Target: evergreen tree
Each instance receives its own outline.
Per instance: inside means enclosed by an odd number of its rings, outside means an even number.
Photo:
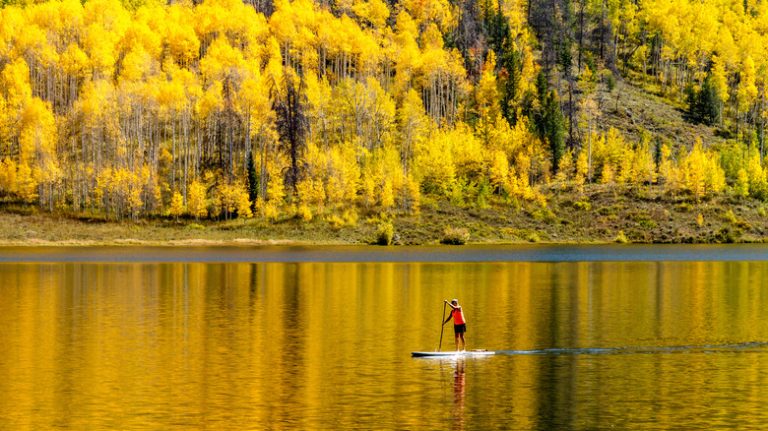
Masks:
[[[702,85],[698,95],[698,107],[700,120],[704,123],[711,126],[719,122],[720,116],[720,110],[721,102],[716,89],[712,81],[711,73],[709,74]]]
[[[283,148],[287,151],[290,161],[290,167],[286,175],[286,185],[291,186],[296,194],[298,182],[301,178],[301,171],[300,159],[305,148],[306,123],[305,106],[300,78],[293,73],[285,75],[283,93],[276,103],[275,110],[277,114],[277,127]]]
[[[501,104],[502,114],[511,126],[517,123],[516,101],[519,96],[523,65],[522,53],[516,49],[510,37],[506,37],[500,60],[500,64],[501,68],[499,76],[503,78],[503,91],[501,97]]]
[[[248,155],[247,166],[248,196],[251,203],[251,209],[255,211],[255,203],[258,197],[259,184],[258,175],[255,165],[253,157],[253,152],[251,151]]]
[[[549,146],[551,151],[553,172],[558,172],[560,161],[565,151],[565,119],[561,110],[559,99],[556,92],[553,90],[547,95],[543,111],[544,138]]]
[[[711,126],[718,123],[720,119],[722,102],[713,81],[711,73],[709,73],[698,91],[694,87],[689,85],[686,89],[686,95],[688,106],[687,118],[694,123],[702,123]]]
[[[560,100],[555,90],[550,91],[547,78],[543,71],[537,75],[536,84],[538,96],[538,106],[531,114],[533,121],[533,127],[536,135],[548,145],[551,151],[553,172],[557,172],[560,160],[564,153],[565,149],[565,120],[560,105]]]

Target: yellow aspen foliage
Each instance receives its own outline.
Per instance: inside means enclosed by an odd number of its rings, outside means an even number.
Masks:
[[[313,214],[308,204],[301,202],[303,203],[300,203],[297,209],[297,216],[305,222],[310,222],[313,218]]]
[[[396,59],[395,63],[394,94],[401,95],[406,93],[411,89],[413,76],[420,70],[423,61],[420,49],[416,40],[419,34],[419,31],[416,23],[408,12],[402,10],[397,16],[395,42],[398,48],[395,54]]]
[[[393,183],[390,178],[386,178],[380,192],[379,197],[379,201],[382,208],[386,210],[391,209],[395,203],[395,199]]]
[[[38,182],[33,174],[33,170],[26,162],[20,162],[17,168],[16,177],[16,195],[24,201],[31,202],[38,198],[38,194],[37,190]]]
[[[222,96],[223,86],[222,82],[216,81],[206,88],[201,98],[198,100],[195,108],[196,112],[200,119],[204,121],[224,109],[224,105]]]
[[[673,167],[671,157],[671,148],[667,143],[663,143],[660,149],[660,158],[659,162],[658,173],[661,178],[665,180],[669,180]]]
[[[129,191],[128,204],[128,209],[133,218],[136,219],[139,215],[141,211],[144,206],[144,201],[142,198],[142,189],[138,185],[134,185]]]
[[[217,185],[215,194],[212,198],[213,206],[219,208],[212,214],[215,218],[218,214],[224,213],[225,217],[229,219],[236,214],[241,218],[249,218],[253,216],[250,206],[250,202],[248,197],[248,193],[243,185],[237,181],[232,182],[224,182]]]
[[[285,196],[284,181],[282,173],[283,166],[279,160],[277,160],[270,164],[267,169],[268,173],[268,182],[266,191],[267,195],[267,200],[273,204],[275,209],[279,208]]]
[[[200,41],[194,29],[194,24],[193,17],[187,6],[179,3],[175,3],[168,7],[167,16],[167,25],[165,28],[164,38],[168,46],[170,55],[180,64],[185,65],[193,61],[199,53],[200,45]]]
[[[280,211],[278,206],[275,202],[259,200],[258,205],[259,212],[264,219],[271,221],[277,220],[280,215]]]
[[[423,142],[416,147],[414,164],[415,166],[415,171],[420,178],[423,185],[427,191],[447,196],[449,190],[453,187],[455,180],[455,166],[452,149],[457,144],[462,141],[456,141],[463,134],[459,133],[441,131],[436,133],[433,137]]]
[[[768,184],[765,172],[760,162],[760,154],[756,151],[752,151],[748,158],[747,172],[749,179],[749,192],[752,197],[761,197],[768,193]]]
[[[558,172],[555,177],[556,182],[565,183],[570,181],[572,177],[575,167],[573,157],[573,153],[570,151],[565,151],[560,161],[560,164]]]
[[[140,179],[143,189],[142,191],[143,203],[147,208],[154,208],[160,205],[161,199],[161,189],[159,186],[159,182],[158,175],[154,174],[149,165],[145,163],[141,168],[141,175]]]
[[[0,190],[4,194],[14,194],[17,190],[17,165],[15,161],[9,157],[5,157],[0,164]]]
[[[351,8],[357,16],[364,22],[368,23],[372,27],[378,29],[384,28],[387,20],[390,14],[390,10],[385,2],[381,0],[356,0]]]
[[[323,198],[327,200],[332,206],[341,206],[353,202],[344,200],[345,194],[344,185],[339,177],[331,172],[328,178],[322,194]],[[322,183],[317,185],[323,190]],[[322,202],[318,203],[322,205]]]
[[[657,178],[656,166],[650,148],[650,142],[646,139],[644,139],[636,148],[634,152],[632,171],[633,173],[633,178],[629,179],[633,182],[652,184],[656,182]]]
[[[476,179],[486,175],[489,155],[489,149],[485,147],[481,141],[473,134],[471,128],[463,122],[459,122],[453,128],[445,130],[445,133],[435,134],[434,137],[441,138],[443,143],[438,145],[446,145],[452,155],[452,160],[455,166],[454,177],[472,178]]]
[[[740,75],[740,81],[737,93],[738,111],[741,113],[746,113],[751,107],[757,98],[758,92],[756,81],[755,63],[751,56],[748,56],[743,60]]]
[[[727,102],[729,98],[728,85],[728,80],[723,60],[722,61],[718,55],[712,55],[712,65],[711,69],[712,83],[718,98],[723,103]]]
[[[401,194],[403,202],[399,205],[412,215],[417,215],[420,213],[421,205],[421,194],[420,185],[416,179],[412,176],[408,176],[406,179],[405,190]]]
[[[242,218],[245,219],[253,217],[253,213],[251,209],[251,202],[249,198],[248,192],[242,184],[237,184],[234,192],[235,194],[235,207],[237,212],[238,218]]]
[[[692,149],[687,156],[682,159],[680,168],[682,176],[682,185],[686,190],[690,191],[697,200],[704,196],[706,190],[705,183],[705,157],[701,142],[698,138]]]
[[[46,181],[58,177],[58,159],[56,153],[57,131],[55,119],[49,105],[39,98],[33,97],[26,102],[21,114],[19,125],[19,157],[21,162],[28,163],[35,161],[37,166],[44,171],[42,180]]]
[[[112,172],[111,168],[107,167],[107,168],[101,170],[95,177],[96,181],[96,186],[94,189],[94,197],[97,202],[102,206],[106,208],[111,206],[106,202],[109,195]]]
[[[530,188],[530,178],[532,158],[529,152],[523,152],[518,155],[515,161],[514,171],[518,179],[518,185],[521,193],[523,193]]]
[[[578,186],[583,185],[586,181],[589,167],[588,162],[588,155],[586,150],[582,149],[578,154],[576,161],[576,173],[574,177],[574,183]]]
[[[414,149],[422,143],[428,137],[431,122],[425,114],[422,100],[414,89],[410,89],[402,100],[400,108],[397,114],[397,119],[399,124],[401,149],[405,163],[405,168],[408,172],[414,153]]]
[[[695,199],[699,199],[706,195],[720,193],[725,189],[726,184],[724,171],[719,162],[719,155],[712,151],[705,151],[700,140],[698,138],[691,151],[681,159],[677,168],[672,168],[666,184],[667,189],[674,191],[686,191],[691,193]],[[744,187],[737,184],[737,187]]]
[[[189,214],[195,217],[195,219],[205,218],[208,214],[207,205],[207,198],[206,187],[199,180],[195,179],[190,183],[188,192],[187,207]]]
[[[317,208],[322,208],[326,198],[326,194],[322,183],[319,179],[307,178],[303,178],[297,185],[298,197],[301,202],[309,206],[313,206]]]
[[[221,198],[221,190],[216,188],[212,188],[209,194],[208,205],[208,216],[213,219],[219,218],[222,212],[223,205]]]
[[[615,180],[615,169],[612,163],[608,161],[603,163],[600,179],[600,184],[614,184]]]
[[[214,189],[212,200],[214,203],[214,207],[219,207],[214,210],[215,216],[223,214],[226,219],[228,219],[233,216],[236,210],[236,198],[233,184],[227,183],[219,183]]]
[[[121,80],[134,81],[139,81],[147,78],[146,75],[152,72],[152,67],[154,63],[152,56],[146,51],[142,47],[138,46],[131,49],[129,51],[124,57],[121,64],[120,74]]]
[[[330,155],[330,177],[334,179],[341,191],[341,198],[344,203],[348,205],[353,203],[357,200],[357,196],[361,174],[360,167],[357,162],[357,151],[354,145],[349,143],[333,148]]]
[[[16,110],[9,106],[6,101],[5,98],[0,95],[0,142],[11,142],[12,136],[17,133],[16,127]],[[1,144],[0,148],[2,148]]]
[[[71,43],[60,57],[59,63],[64,72],[76,78],[84,78],[90,66],[90,60],[85,52],[75,43]]]
[[[170,216],[176,219],[185,213],[185,209],[183,200],[183,196],[178,191],[174,191],[171,200],[170,206],[168,211]]]
[[[744,168],[738,169],[737,177],[736,181],[733,187],[734,194],[738,197],[745,198],[749,196],[749,176],[747,172]]]
[[[236,0],[164,2],[156,0],[63,0],[52,2],[13,2],[0,9],[0,192],[9,196],[77,211],[89,206],[111,218],[184,212],[182,203],[195,218],[221,215],[247,218],[251,207],[245,184],[256,197],[260,215],[276,220],[286,208],[285,176],[290,149],[285,134],[286,117],[300,113],[299,161],[303,175],[291,210],[307,221],[326,211],[342,225],[356,217],[357,205],[418,213],[422,202],[443,199],[478,208],[487,204],[487,186],[514,199],[546,206],[543,193],[553,174],[550,148],[537,136],[531,120],[540,110],[536,84],[538,43],[529,26],[525,2],[478,3],[474,12],[510,30],[509,37],[473,43],[464,5],[446,0],[405,0],[395,5],[382,0],[342,0],[330,6],[314,0],[275,0],[270,16],[260,12],[267,3]],[[686,85],[695,88],[694,113],[747,140],[765,121],[768,6],[759,2],[738,3],[647,0],[636,4],[623,1],[584,5],[586,33],[605,27],[609,50],[632,61],[626,72],[679,105]],[[601,62],[595,62],[595,41],[578,53],[577,90],[567,105],[579,113],[572,136],[581,138],[577,152],[562,157],[555,181],[581,189],[586,182],[633,185],[661,183],[667,191],[701,197],[722,192],[728,183],[736,196],[768,197],[768,178],[760,157],[731,142],[709,148],[665,143],[656,155],[648,138],[633,143],[615,128],[596,133],[601,109],[617,110],[627,120],[619,106],[624,87],[614,91]],[[295,80],[299,104],[290,112],[282,111],[286,78]],[[551,84],[563,85],[562,76],[552,75]],[[617,99],[606,101],[604,87]]]
[[[478,121],[477,130],[478,134],[487,147],[491,141],[491,130],[494,128],[497,121],[503,121],[501,114],[500,100],[496,75],[496,59],[494,51],[490,50],[483,66],[481,76],[475,90],[475,98],[477,106]]]
[[[369,208],[376,204],[376,182],[372,175],[367,175],[362,178],[362,185],[361,189],[362,193],[362,201],[365,206]]]
[[[635,165],[635,152],[631,147],[627,146],[622,148],[620,152],[621,156],[618,161],[618,164],[616,178],[616,182],[620,184],[628,184],[636,179],[636,172],[634,171]]]
[[[220,81],[240,75],[239,71],[243,69],[245,64],[243,56],[241,51],[231,46],[225,38],[219,37],[209,46],[205,56],[200,62],[200,69],[202,77],[208,82],[215,82]]]
[[[602,183],[607,184],[617,182],[622,183],[632,174],[621,171],[626,171],[627,167],[631,166],[631,160],[626,160],[632,157],[631,153],[627,153],[627,144],[618,130],[612,127],[606,133],[602,142],[605,145],[600,145],[601,141],[598,140],[595,144],[595,159],[608,166],[611,173],[611,178]]]
[[[718,194],[724,191],[727,185],[725,172],[720,164],[718,155],[710,153],[707,158],[706,169],[706,179],[705,183],[708,193],[713,194]]]
[[[32,92],[29,80],[30,71],[26,61],[20,57],[15,59],[12,63],[5,65],[0,76],[0,89],[5,97],[10,107],[19,108],[32,96]]]
[[[273,36],[268,38],[265,48],[266,66],[264,69],[265,78],[271,83],[272,88],[280,88],[283,77],[282,56],[279,43],[276,38]]]
[[[89,56],[91,60],[94,74],[99,77],[105,77],[112,76],[119,51],[117,44],[122,39],[132,20],[129,12],[116,0],[97,0],[87,2],[83,9],[83,24],[85,28],[83,43],[84,50]]]
[[[489,174],[490,176],[490,182],[496,191],[496,192],[500,192],[505,189],[509,181],[509,162],[503,151],[498,150],[493,153]]]

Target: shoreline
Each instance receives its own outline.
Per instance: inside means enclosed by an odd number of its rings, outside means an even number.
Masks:
[[[358,210],[358,216],[353,223],[341,222],[332,210],[307,222],[289,215],[273,222],[261,218],[222,220],[173,219],[158,217],[128,221],[117,221],[81,215],[43,211],[31,204],[0,203],[0,247],[27,247],[160,246],[164,247],[217,246],[313,246],[374,245],[382,222],[391,224],[394,246],[423,245],[456,247],[442,243],[452,230],[469,233],[466,245],[596,245],[618,243],[645,244],[707,244],[768,242],[768,204],[756,200],[725,198],[693,202],[667,196],[657,187],[623,190],[592,185],[586,188],[577,202],[566,194],[550,193],[546,206],[498,201],[481,209],[453,205],[443,200],[424,207],[417,215]]]
[[[357,243],[337,241],[326,241],[318,242],[299,240],[279,240],[269,239],[263,240],[257,239],[239,238],[231,240],[214,240],[199,238],[191,239],[162,241],[131,239],[121,239],[108,241],[88,240],[66,240],[52,241],[35,239],[25,240],[0,240],[0,248],[8,248],[65,247],[69,248],[88,247],[147,247],[170,248],[199,247],[264,247],[268,246],[283,247],[358,247],[401,248],[426,247],[444,248],[448,249],[477,246],[522,246],[526,245],[535,246],[590,246],[609,245],[618,244],[614,242],[604,241],[580,242],[557,242],[499,241],[469,242],[460,245],[448,244],[437,242],[417,244],[395,244],[386,246],[368,243]],[[672,243],[627,243],[627,245],[669,245]],[[697,245],[707,245],[712,243],[701,243]]]
[[[337,246],[268,246],[264,247],[228,246],[165,247],[159,246],[130,247],[122,246],[64,247],[0,247],[0,264],[171,264],[182,263],[225,264],[300,263],[359,264],[374,263],[403,264],[420,263],[424,264],[477,263],[501,264],[518,263],[578,263],[601,262],[633,262],[647,264],[658,262],[721,262],[730,261],[768,263],[768,249],[758,244],[714,245],[669,244],[665,245],[637,244],[567,245],[525,244],[521,245],[471,245],[464,247],[446,247],[438,245],[391,247],[347,245]]]

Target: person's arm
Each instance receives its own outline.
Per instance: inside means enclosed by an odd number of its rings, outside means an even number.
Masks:
[[[450,321],[453,316],[453,310],[455,310],[455,308],[449,301],[445,300],[445,303],[449,305],[452,309],[448,317],[443,323],[443,325],[444,325]]]
[[[443,325],[447,324],[451,319],[453,315],[453,311],[452,310],[450,314],[449,312],[449,315],[447,319],[443,322]]]

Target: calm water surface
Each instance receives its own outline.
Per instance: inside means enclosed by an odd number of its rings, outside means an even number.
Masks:
[[[360,249],[367,263],[351,250],[308,249],[267,251],[198,249],[184,252],[169,250],[98,251],[0,250],[0,334],[0,429],[142,430],[149,429],[477,429],[588,430],[599,429],[765,429],[768,419],[768,266],[762,247],[656,249],[672,257],[661,259],[647,248],[553,248],[548,249],[506,248],[449,252],[409,252],[415,260],[387,262],[378,251]],[[444,298],[460,298],[468,321],[468,346],[499,351],[494,357],[459,360],[411,359],[410,351],[438,348]],[[443,349],[452,347],[452,328],[445,327]],[[81,255],[81,261],[57,257]]]

